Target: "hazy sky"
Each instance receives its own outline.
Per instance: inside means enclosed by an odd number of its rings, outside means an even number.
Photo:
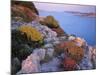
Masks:
[[[57,4],[51,3],[53,4],[49,3],[38,3],[36,2],[34,3],[37,9],[49,11],[54,11],[61,12],[66,11],[70,11],[83,12],[95,12],[95,6],[91,6],[85,5],[86,6],[82,5],[76,5],[62,4]]]

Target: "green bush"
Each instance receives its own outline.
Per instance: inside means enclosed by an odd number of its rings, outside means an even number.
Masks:
[[[59,27],[58,21],[52,16],[46,16],[48,17],[44,18],[44,21],[40,21],[41,24],[46,25],[51,28],[55,28]]]
[[[27,38],[30,39],[32,40],[30,41],[39,41],[43,40],[43,37],[42,37],[40,32],[36,29],[31,26],[25,25],[19,27],[19,31],[23,34],[26,34]]]

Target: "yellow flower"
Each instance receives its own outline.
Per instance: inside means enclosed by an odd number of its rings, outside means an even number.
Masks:
[[[22,31],[20,32],[25,33],[29,41],[30,38],[32,41],[40,41],[44,38],[41,36],[41,34],[37,29],[32,27],[33,26],[23,25],[19,27],[19,31]]]

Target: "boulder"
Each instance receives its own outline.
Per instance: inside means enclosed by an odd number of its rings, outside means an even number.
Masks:
[[[61,63],[60,59],[56,57],[54,57],[51,61],[41,64],[41,72],[50,72],[61,71],[59,67],[59,66]]]
[[[63,29],[59,27],[57,28],[53,28],[51,29],[57,33],[57,36],[61,36],[65,35],[65,33]]]
[[[39,69],[40,66],[39,61],[40,61],[38,56],[37,56],[33,54],[31,54],[31,55],[27,57],[27,59],[22,62],[22,67],[20,71],[19,72],[20,74],[27,73],[25,74],[33,73],[40,72],[40,67]]]
[[[77,65],[76,61],[70,58],[64,58],[63,64],[64,70],[70,71],[75,70],[77,69]]]
[[[70,57],[76,61],[78,62],[81,61],[84,55],[84,49],[76,45],[77,44],[72,41],[65,41],[67,42],[63,42],[55,46],[56,50],[57,53],[61,53],[64,52],[66,56],[67,55],[69,57]]]

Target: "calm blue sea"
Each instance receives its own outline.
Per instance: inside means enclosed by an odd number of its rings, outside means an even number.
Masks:
[[[46,16],[51,15],[55,17],[58,21],[60,25],[64,30],[65,32],[69,34],[73,34],[80,37],[85,39],[89,45],[95,46],[96,44],[96,18],[94,17],[88,17],[84,16],[86,17],[80,16],[78,16],[74,14],[65,12],[53,12],[43,11],[39,11],[40,16]]]

